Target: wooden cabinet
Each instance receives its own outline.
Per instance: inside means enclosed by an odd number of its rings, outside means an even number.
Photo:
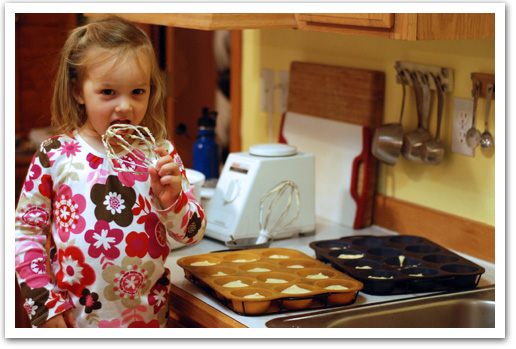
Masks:
[[[495,38],[495,13],[415,13],[411,14],[405,13],[387,13],[377,14],[371,13],[369,14],[296,14],[298,29],[356,35],[362,35],[404,40],[449,40],[454,39]]]
[[[463,39],[483,39],[495,37],[495,13],[426,13],[417,15],[417,29],[416,40],[440,40]]]
[[[135,13],[117,15],[136,22],[195,29],[210,30],[227,29],[232,30],[253,29],[292,28],[309,31],[318,31],[354,35],[363,35],[402,40],[440,40],[486,38],[494,38],[495,32],[495,13],[316,13],[270,13],[262,14],[258,13],[250,14],[203,14],[149,13],[143,14]]]

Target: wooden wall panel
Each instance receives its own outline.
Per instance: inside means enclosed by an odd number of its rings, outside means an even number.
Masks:
[[[447,248],[461,252],[495,264],[495,227],[477,222],[436,210],[377,194],[374,209],[374,224],[397,232],[401,234],[423,236]]]

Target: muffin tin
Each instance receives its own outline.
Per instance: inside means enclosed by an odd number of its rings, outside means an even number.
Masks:
[[[387,236],[373,236],[365,235],[360,236],[345,237],[335,240],[321,240],[310,243],[310,247],[315,250],[317,259],[330,264],[335,268],[342,271],[363,283],[363,292],[368,294],[379,295],[397,294],[475,288],[486,269],[423,237],[409,235]]]
[[[359,292],[363,287],[362,283],[335,269],[297,250],[281,248],[268,248],[237,251],[217,252],[206,254],[184,257],[178,260],[177,264],[185,270],[185,277],[200,287],[208,291],[226,306],[235,312],[244,315],[255,315],[277,313],[307,309],[323,308],[350,304],[354,302]],[[307,292],[302,294],[292,293],[297,287]]]

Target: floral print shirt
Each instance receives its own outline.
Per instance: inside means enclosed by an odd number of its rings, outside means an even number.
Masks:
[[[168,311],[169,271],[163,266],[171,249],[169,243],[171,238],[185,244],[195,244],[203,237],[206,225],[206,219],[202,208],[193,196],[193,188],[187,180],[183,164],[173,144],[165,139],[157,145],[167,149],[181,169],[183,177],[183,189],[177,201],[170,208],[162,208],[152,195],[149,174],[133,174],[114,170],[106,156],[89,146],[77,133],[72,136],[63,135],[51,138],[42,143],[31,163],[16,211],[16,273],[25,302],[25,308],[35,328],[52,317],[68,309],[72,309],[77,327],[164,327],[167,321]]]

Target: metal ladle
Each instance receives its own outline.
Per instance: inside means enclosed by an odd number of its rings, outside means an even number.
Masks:
[[[429,104],[430,102],[430,90],[428,85],[428,81],[425,76],[421,74],[422,80],[420,85],[416,73],[412,73],[411,76],[413,83],[416,96],[416,100],[418,116],[418,128],[410,132],[404,136],[403,141],[402,153],[408,160],[416,162],[422,163],[421,154],[422,147],[424,143],[432,138],[432,137],[427,130]]]
[[[398,123],[393,123],[385,124],[375,129],[375,131],[372,142],[372,154],[381,161],[391,166],[396,164],[402,149],[403,137],[403,133],[402,120],[404,111],[406,91],[405,87],[406,83],[404,76],[405,74],[407,80],[411,72],[405,69],[403,71],[397,70],[399,78],[402,84],[403,91],[401,109],[400,118]]]
[[[435,138],[428,141],[424,143],[423,148],[421,154],[424,161],[429,164],[434,165],[439,165],[442,161],[444,157],[444,145],[440,138],[440,129],[442,118],[444,103],[444,87],[440,80],[440,78],[432,73],[429,73],[433,79],[436,87],[437,95],[438,99],[437,112],[437,125],[436,134]]]
[[[473,115],[472,120],[472,127],[467,131],[466,136],[466,142],[467,146],[473,149],[479,145],[481,135],[479,130],[476,127],[476,116],[477,106],[480,89],[480,82],[477,81],[475,85],[473,93],[474,93]]]
[[[490,106],[492,98],[492,94],[494,89],[493,83],[489,83],[486,87],[486,94],[487,94],[485,114],[485,130],[482,134],[480,138],[480,146],[484,149],[486,149],[492,146],[493,142],[493,138],[491,134],[488,130],[488,122],[490,110]]]

